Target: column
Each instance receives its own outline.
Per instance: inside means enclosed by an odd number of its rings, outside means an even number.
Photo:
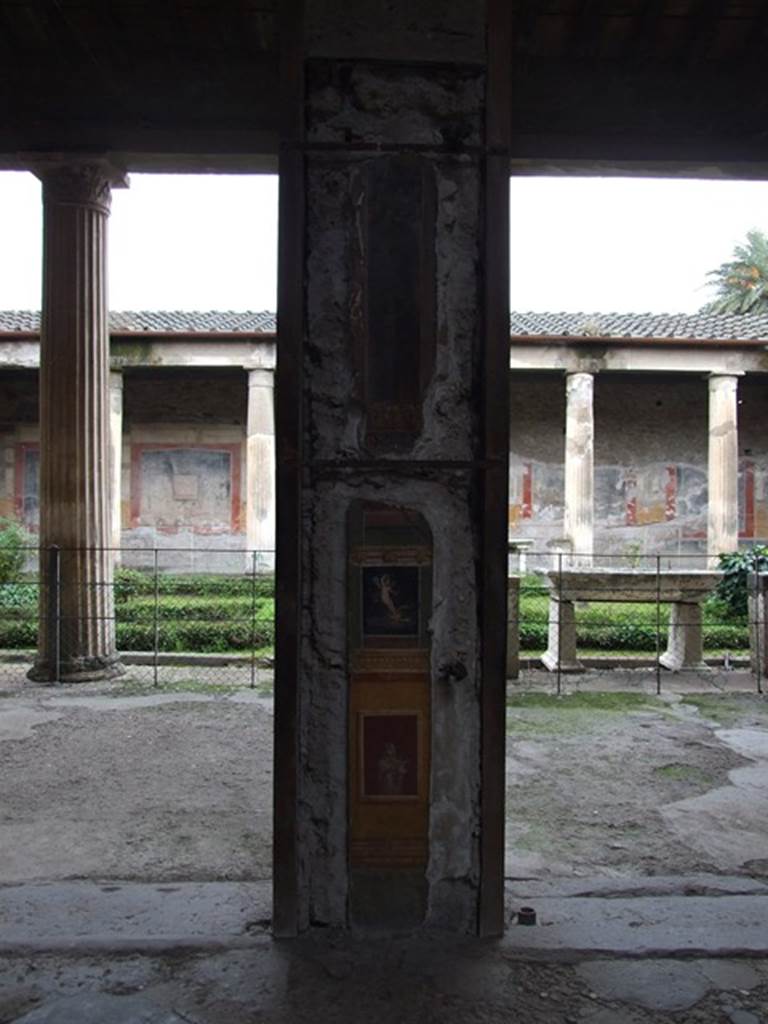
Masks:
[[[106,231],[112,186],[127,184],[125,177],[105,160],[90,158],[41,160],[32,168],[43,183],[44,226],[43,283],[40,370],[40,505],[41,599],[43,603],[37,660],[29,675],[33,680],[73,682],[110,678],[124,672],[116,655],[112,587],[112,511],[110,505],[110,403],[106,282]],[[46,550],[53,545],[61,549],[58,579],[59,613],[52,621],[49,612],[54,583]]]
[[[738,547],[738,452],[737,397],[738,374],[712,374],[709,378],[708,506],[707,547],[710,568],[717,568],[720,554],[736,551]]]
[[[109,377],[110,419],[110,449],[111,511],[111,545],[114,550],[115,563],[119,562],[122,530],[122,498],[121,491],[122,467],[123,392],[123,374],[119,371],[110,371]]]
[[[594,547],[594,426],[593,403],[593,374],[584,372],[567,373],[566,382],[566,412],[564,518],[564,534],[570,551],[574,556],[568,560],[570,567],[589,567]]]
[[[274,424],[274,372],[267,369],[249,370],[248,389],[246,472],[246,520],[247,548],[249,553],[257,552],[257,567],[270,571],[274,565],[275,531],[275,447]]]
[[[499,934],[504,926],[503,904],[509,325],[508,321],[510,4],[457,0],[436,14],[402,0],[376,8],[374,27],[352,4],[307,0],[282,24],[284,115],[280,165],[277,421],[278,547],[275,694],[275,933],[288,936],[313,924],[388,926],[395,916],[460,933]],[[374,767],[390,746],[414,769],[404,801],[377,790]],[[354,842],[354,806],[371,797],[392,829]],[[399,666],[404,701],[395,712],[380,691]],[[407,607],[402,613],[375,597],[384,575]],[[387,714],[414,740],[384,740]],[[426,838],[410,815],[427,804]],[[347,598],[355,573],[363,578],[356,605]],[[422,569],[428,546],[430,573]]]

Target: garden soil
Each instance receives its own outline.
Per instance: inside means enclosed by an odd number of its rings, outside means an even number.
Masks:
[[[8,690],[0,703],[0,750],[4,795],[0,835],[0,883],[79,878],[140,880],[264,880],[271,875],[272,701],[254,690],[190,684],[180,692],[141,690],[119,682],[64,688],[27,686]],[[511,878],[612,877],[716,873],[768,876],[768,702],[758,695],[712,691],[704,694],[578,693],[560,698],[543,693],[528,679],[527,689],[511,691],[507,715],[507,876]]]

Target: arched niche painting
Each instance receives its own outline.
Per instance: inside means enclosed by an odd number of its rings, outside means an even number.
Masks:
[[[431,731],[429,620],[432,608],[432,535],[423,517],[412,509],[358,501],[350,511],[348,529],[349,779],[349,815],[350,913],[355,921],[375,920],[383,913],[402,923],[416,923],[423,917],[426,895],[425,870],[428,858],[429,783]]]

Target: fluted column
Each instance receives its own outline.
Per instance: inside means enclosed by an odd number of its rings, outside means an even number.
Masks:
[[[566,382],[566,436],[565,443],[564,534],[570,550],[575,556],[569,561],[572,566],[585,566],[590,564],[594,545],[594,425],[593,402],[593,374],[584,372],[567,373]]]
[[[246,474],[246,519],[247,547],[249,551],[263,552],[258,561],[264,568],[271,568],[274,562],[275,534],[275,443],[274,420],[274,374],[272,370],[257,369],[249,371],[248,392]]]
[[[110,400],[110,448],[111,508],[111,545],[115,550],[115,561],[119,562],[119,551],[121,543],[122,525],[121,485],[122,475],[122,439],[123,417],[123,372],[110,371],[109,376]]]
[[[44,235],[40,379],[40,493],[41,599],[43,603],[37,660],[29,678],[73,682],[109,678],[123,672],[116,655],[112,587],[112,512],[110,504],[110,405],[106,284],[106,232],[112,186],[126,184],[124,176],[104,160],[88,158],[73,160],[44,160],[32,167],[43,183]],[[52,582],[43,548],[60,547],[59,618],[58,645],[48,611]]]
[[[711,374],[709,379],[708,508],[707,543],[711,567],[717,567],[720,554],[736,551],[738,545],[738,480],[737,375]]]

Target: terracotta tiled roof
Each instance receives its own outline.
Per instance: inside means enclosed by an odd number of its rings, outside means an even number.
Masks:
[[[256,312],[251,311],[111,311],[109,315],[110,331],[115,334],[135,332],[152,332],[174,334],[188,334],[198,332],[214,333],[219,332],[272,333],[276,328],[275,314],[267,311]],[[40,314],[36,311],[0,311],[0,332],[40,331]]]
[[[656,338],[711,340],[768,340],[768,314],[739,315],[699,313],[688,314],[571,313],[512,312],[510,320],[511,336],[556,336],[625,338],[629,339]],[[275,314],[268,311],[114,311],[109,314],[111,333],[151,332],[173,334],[215,333],[219,332],[272,333],[276,330]],[[40,317],[37,311],[0,311],[0,333],[39,332]]]
[[[513,337],[522,335],[630,338],[636,339],[655,338],[714,340],[735,340],[768,339],[768,313],[748,315],[697,313],[689,314],[579,313],[524,313],[512,312],[510,330]]]

